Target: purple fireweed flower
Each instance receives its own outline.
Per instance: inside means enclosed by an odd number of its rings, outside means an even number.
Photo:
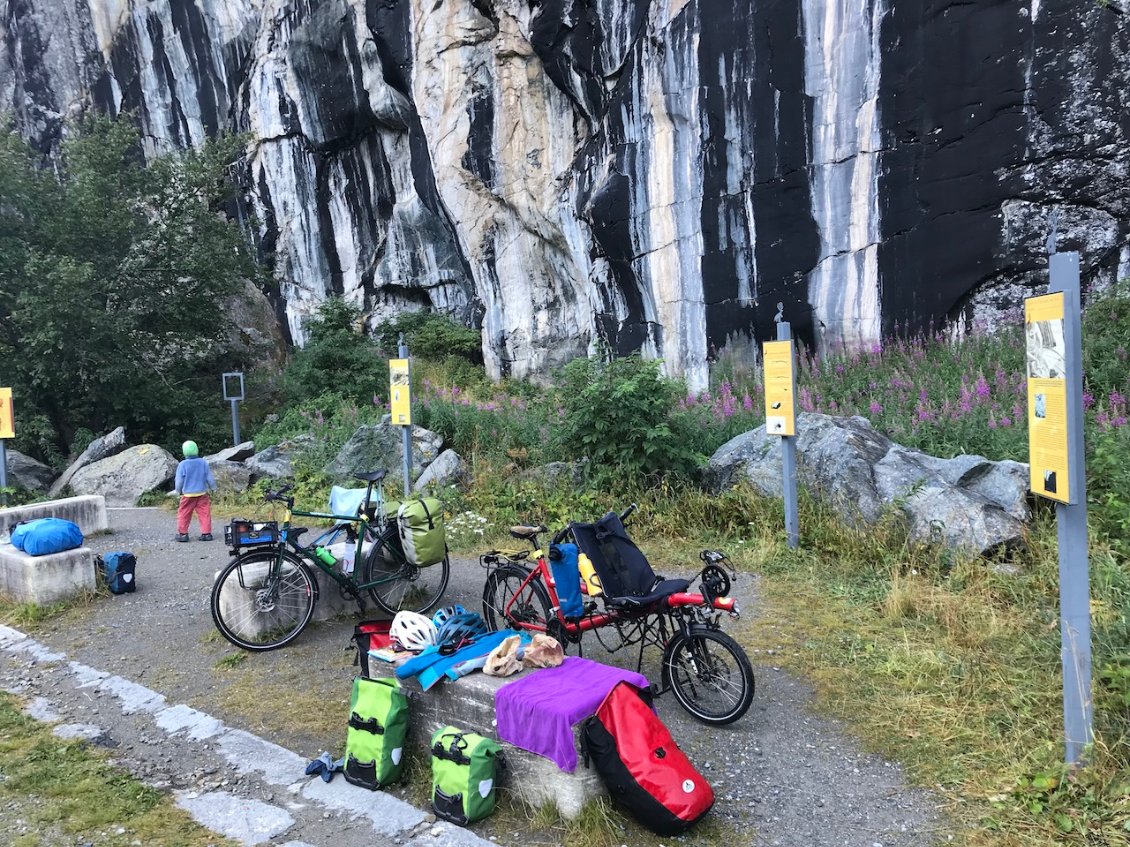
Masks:
[[[751,397],[748,392],[743,395],[742,402],[742,407],[744,411],[749,412],[753,411],[753,402]]]
[[[372,397],[372,402],[374,406],[380,405],[381,401],[378,395],[374,394]]]
[[[921,403],[927,403],[929,399],[928,390],[922,387],[919,392],[918,398]]]
[[[1025,415],[1025,411],[1023,406],[1019,403],[1014,403],[1012,410],[1012,416],[1016,421],[1020,421]]]
[[[1114,418],[1111,422],[1113,427],[1118,428],[1126,425],[1128,420],[1127,416],[1123,415],[1118,415],[1120,416]]]
[[[1110,425],[1110,419],[1105,409],[1100,409],[1096,415],[1096,423],[1100,429],[1107,429]]]
[[[1011,427],[1012,423],[1011,419],[1007,416],[1002,416],[999,423],[1001,427]]]
[[[1089,391],[1083,391],[1083,404],[1085,410],[1090,410],[1094,405],[1094,397]]]
[[[800,393],[799,401],[802,409],[807,412],[811,412],[815,411],[815,405],[811,393],[807,387],[802,387]]]
[[[841,363],[837,363],[834,368],[834,370],[837,375],[841,375],[845,373],[845,366]]]
[[[880,414],[883,410],[883,406],[877,401],[871,401],[869,408],[870,413],[874,415]]]
[[[990,412],[988,423],[988,427],[990,430],[994,430],[997,428],[998,424],[992,412]]]
[[[1112,407],[1124,406],[1126,401],[1123,395],[1119,391],[1115,390],[1110,393],[1109,398],[1109,402]]]
[[[974,388],[975,394],[977,398],[982,400],[987,399],[990,395],[990,389],[988,384],[983,375],[979,375],[976,381]]]

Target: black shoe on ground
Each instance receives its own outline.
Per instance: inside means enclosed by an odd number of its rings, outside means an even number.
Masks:
[[[214,536],[210,533],[205,533],[200,535],[200,541],[212,541]]]
[[[183,533],[175,535],[175,541],[180,542],[189,542],[189,537],[187,533]]]

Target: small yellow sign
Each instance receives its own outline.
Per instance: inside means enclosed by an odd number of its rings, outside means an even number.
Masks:
[[[391,424],[409,426],[412,422],[411,415],[410,360],[406,359],[394,359],[389,362],[390,374],[390,392]]]
[[[12,388],[0,388],[0,439],[10,439],[15,437],[15,419],[12,392]]]
[[[772,341],[763,343],[766,428],[767,434],[783,436],[795,436],[795,371],[794,347],[792,341]]]
[[[1065,294],[1058,293],[1025,299],[1025,321],[1030,465],[1030,490],[1034,493],[1062,503],[1070,503],[1066,365],[1065,314]]]

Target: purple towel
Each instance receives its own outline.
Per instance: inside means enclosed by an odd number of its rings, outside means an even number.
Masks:
[[[624,680],[645,690],[649,684],[647,678],[636,672],[612,667],[584,658],[566,657],[561,666],[536,671],[498,689],[495,695],[498,737],[512,744],[550,759],[566,772],[573,772],[577,764],[577,754],[572,726],[593,713],[617,682]]]

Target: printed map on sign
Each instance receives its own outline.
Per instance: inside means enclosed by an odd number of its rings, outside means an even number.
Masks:
[[[1062,292],[1026,299],[1025,304],[1025,322],[1030,462],[1030,491],[1058,502],[1070,503],[1067,415],[1066,349],[1065,332],[1065,300]]]

